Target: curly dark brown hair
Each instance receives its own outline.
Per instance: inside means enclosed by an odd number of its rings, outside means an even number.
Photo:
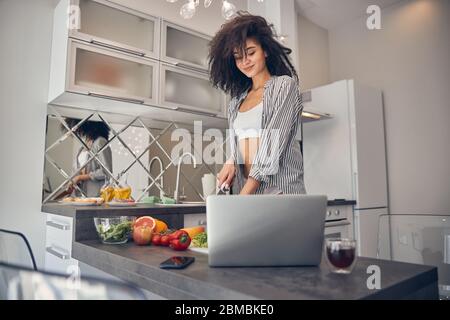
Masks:
[[[102,137],[108,140],[110,129],[104,122],[90,121],[85,121],[76,131],[77,134],[82,137],[87,138],[93,141],[100,137]],[[65,118],[66,122],[69,128],[73,129],[72,128],[78,124],[82,120],[73,118]],[[60,128],[63,132],[67,131],[65,127],[61,123]]]
[[[237,67],[233,53],[236,48],[244,55],[246,55],[245,47],[247,38],[252,38],[256,40],[267,54],[266,63],[269,73],[273,76],[278,76],[287,75],[293,77],[298,83],[298,75],[288,55],[293,51],[276,40],[276,33],[272,24],[268,24],[264,17],[252,15],[246,11],[238,11],[236,17],[221,26],[221,28],[216,34],[209,44],[210,49],[209,51],[208,60],[210,71],[210,80],[213,86],[222,90],[234,97],[238,96],[249,89],[252,85],[252,80],[242,73]]]

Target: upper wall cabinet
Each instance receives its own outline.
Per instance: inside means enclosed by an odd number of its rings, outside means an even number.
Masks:
[[[163,20],[162,25],[161,52],[161,60],[162,60],[171,64],[187,68],[195,69],[206,72],[208,71],[208,57],[209,47],[208,47],[211,37],[188,29],[167,21]]]
[[[77,8],[72,14],[76,14],[74,22],[79,24],[71,28],[69,36],[74,38],[144,57],[159,59],[160,27],[160,19],[152,16],[123,7],[108,1],[100,0],[69,0],[73,8]]]
[[[188,110],[191,112],[208,115],[226,117],[225,109],[226,97],[221,91],[212,87],[209,81],[208,75],[202,72],[197,72],[179,67],[175,67],[161,62],[160,70],[161,78],[160,84],[161,86],[160,92],[161,96],[160,101],[162,105],[168,106],[176,110]]]
[[[158,64],[156,60],[139,59],[132,55],[123,53],[96,45],[89,45],[76,40],[70,40],[69,44],[70,52],[70,58],[68,68],[68,73],[67,90],[88,95],[101,96],[108,98],[133,102],[142,104],[153,105],[157,104]]]
[[[165,22],[164,38],[168,37],[164,43],[169,50],[161,50],[169,61],[163,62],[159,54],[159,48],[161,28],[160,20],[102,0],[60,0],[55,9],[54,18],[48,102],[53,105],[69,107],[82,114],[82,110],[107,112],[119,115],[139,116],[157,121],[176,122],[191,125],[196,120],[202,120],[205,127],[226,128],[225,105],[226,95],[211,85],[209,81],[206,64],[208,39],[193,32],[182,30],[174,25]],[[68,20],[72,19],[73,10],[77,13],[80,23],[79,28],[68,28]]]

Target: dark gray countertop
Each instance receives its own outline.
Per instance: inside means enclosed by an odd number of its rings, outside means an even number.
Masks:
[[[128,215],[129,216],[137,216],[157,214],[191,214],[206,213],[206,205],[180,206],[162,206],[146,204],[138,204],[134,207],[110,207],[106,205],[98,206],[77,206],[55,203],[42,204],[41,210],[42,212],[71,217],[75,217],[77,213],[81,214],[85,217],[104,217]],[[355,205],[357,201],[344,199],[342,200],[332,200],[328,201],[328,206]]]
[[[163,270],[159,268],[159,263],[179,253],[165,247],[146,246],[142,247],[130,243],[123,245],[103,245],[97,240],[74,242],[72,253],[74,258],[168,299],[387,299],[438,298],[437,271],[435,267],[364,258],[359,258],[351,275],[338,275],[330,273],[324,260],[319,267],[248,268],[212,268],[208,266],[207,255],[191,251],[182,252],[181,255],[195,256],[196,262],[184,270]],[[368,265],[378,265],[381,269],[381,290],[368,290],[366,283],[368,278],[367,269]]]
[[[162,206],[146,204],[136,204],[136,206],[130,207],[111,207],[107,205],[97,206],[77,206],[55,203],[42,204],[41,210],[42,212],[71,217],[74,217],[78,214],[84,217],[100,217],[123,216],[138,216],[158,214],[187,214],[206,213],[206,205],[180,206]]]

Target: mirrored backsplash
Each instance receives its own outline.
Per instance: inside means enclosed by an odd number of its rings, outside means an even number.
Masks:
[[[85,112],[77,116],[76,112],[65,112],[64,108],[54,108],[49,106],[47,120],[45,156],[42,196],[42,202],[59,201],[68,196],[87,197],[99,197],[101,188],[109,184],[118,187],[131,186],[131,198],[137,201],[149,195],[173,197],[175,189],[178,161],[180,156],[187,150],[195,155],[197,165],[196,169],[188,156],[183,159],[180,172],[178,193],[182,199],[189,201],[204,201],[201,178],[206,174],[219,172],[225,156],[225,142],[220,139],[208,139],[204,142],[204,132],[200,132],[201,137],[197,141],[191,129],[176,123],[160,123],[156,126],[144,119],[98,112]],[[205,159],[205,149],[223,155],[219,161],[211,161],[211,157]],[[180,139],[180,136],[187,133],[190,137]],[[182,140],[184,148],[179,148]]]

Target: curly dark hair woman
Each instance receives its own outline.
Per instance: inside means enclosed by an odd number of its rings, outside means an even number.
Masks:
[[[231,156],[226,162],[217,177],[220,189],[232,187],[232,193],[249,194],[280,193],[301,194],[306,193],[303,178],[303,160],[299,142],[296,138],[301,116],[302,106],[298,76],[289,57],[292,50],[279,43],[272,28],[263,17],[252,15],[247,12],[240,11],[234,19],[224,24],[211,41],[209,56],[210,78],[212,85],[231,95],[232,99],[228,108],[229,136]]]
[[[90,156],[89,152],[81,145],[73,162],[73,171],[78,173],[72,180],[68,186],[67,190],[56,197],[57,199],[63,196],[70,195],[84,195],[90,197],[98,197],[100,193],[100,189],[104,185],[108,178],[108,174],[105,168],[112,173],[112,153],[110,147],[104,147],[107,143],[109,137],[110,129],[104,122],[92,121],[86,121],[74,131],[84,142],[92,153],[97,154],[97,158],[103,165],[102,167],[97,160],[89,160]],[[71,129],[80,123],[80,119],[69,118],[65,118],[67,125]],[[74,185],[77,185],[82,192],[81,194],[75,190]],[[65,125],[61,125],[61,130],[66,131]],[[101,149],[103,151],[98,153]]]
[[[276,40],[276,32],[274,32],[272,23],[269,25],[264,17],[251,15],[247,12],[243,11],[239,11],[236,18],[228,23],[224,24],[220,30],[215,36],[210,43],[209,59],[210,75],[210,80],[214,86],[221,89],[233,97],[240,95],[252,85],[252,80],[240,71],[236,65],[235,56],[237,50],[239,55],[247,56],[246,45],[246,40],[253,37],[261,46],[267,56],[266,61],[267,68],[271,75],[278,76],[287,75],[292,77],[298,81],[298,76],[296,71],[288,56],[293,50],[284,46]]]
[[[75,132],[80,136],[88,139],[94,141],[98,138],[101,137],[108,139],[110,133],[110,129],[104,122],[90,121],[85,121]],[[70,118],[66,118],[66,123],[71,129],[81,121],[78,119]],[[61,124],[61,130],[64,131],[67,129]]]

